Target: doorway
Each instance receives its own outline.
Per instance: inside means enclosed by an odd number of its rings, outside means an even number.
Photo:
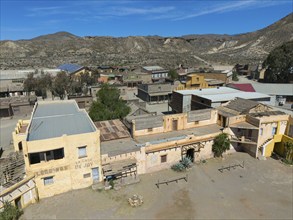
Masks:
[[[22,209],[21,201],[21,197],[17,197],[15,200],[15,204],[17,208],[18,207],[20,209]]]
[[[174,131],[178,129],[178,120],[173,120],[172,123],[172,130]]]
[[[23,147],[22,146],[22,142],[19,142],[18,145],[19,151],[22,151]]]
[[[193,163],[194,161],[194,150],[195,149],[192,148],[188,149],[186,153],[186,157],[189,157]]]
[[[95,167],[97,168],[92,168],[92,175],[93,181],[94,183],[99,182],[99,167]]]

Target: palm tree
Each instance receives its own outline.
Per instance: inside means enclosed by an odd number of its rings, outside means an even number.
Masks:
[[[215,157],[222,157],[222,154],[226,151],[230,149],[230,140],[227,133],[222,133],[215,137],[214,142],[212,146],[212,150],[214,154]]]

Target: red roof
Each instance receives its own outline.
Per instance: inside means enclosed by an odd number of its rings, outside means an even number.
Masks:
[[[242,84],[230,84],[230,87],[237,89],[241,91],[248,92],[256,92],[252,85],[249,83],[244,83]]]

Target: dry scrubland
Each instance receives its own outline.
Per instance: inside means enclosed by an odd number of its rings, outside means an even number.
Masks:
[[[141,175],[141,182],[137,184],[125,187],[117,191],[113,190],[100,192],[94,191],[90,188],[68,192],[68,193],[45,199],[36,204],[30,206],[24,210],[24,214],[20,219],[110,219],[114,218],[119,219],[192,219],[212,218],[223,219],[293,219],[293,210],[292,206],[293,200],[292,184],[293,168],[282,164],[278,161],[271,158],[265,161],[260,161],[255,159],[244,153],[237,153],[232,155],[226,156],[224,160],[220,159],[211,159],[206,164],[194,165],[192,169],[185,173],[176,173],[170,170],[165,170],[151,174]],[[134,194],[138,194],[144,196],[144,203],[141,207],[133,208],[128,205],[127,198]],[[159,180],[166,180],[186,175],[188,173],[188,183],[183,180],[165,185],[161,185],[159,189],[154,184]],[[223,165],[242,163],[243,159],[245,162],[245,169],[239,167],[230,171],[219,172],[218,169]]]

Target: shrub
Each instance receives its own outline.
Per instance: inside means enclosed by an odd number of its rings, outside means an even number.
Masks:
[[[186,169],[191,167],[192,163],[192,161],[190,157],[184,157],[181,161],[171,166],[171,169],[177,172],[181,172],[186,170]]]
[[[114,189],[114,186],[115,184],[113,179],[112,178],[109,182],[109,184],[111,187],[111,189]]]
[[[171,166],[171,169],[177,172],[181,172],[185,170],[186,169],[183,164],[179,162],[180,163],[177,163]]]
[[[188,157],[185,157],[181,160],[181,164],[186,168],[187,168],[191,167],[192,163],[192,159],[191,158],[187,156]]]
[[[21,216],[22,212],[22,210],[19,210],[18,207],[14,206],[8,202],[6,201],[4,204],[4,209],[1,213],[0,211],[0,219],[7,220],[16,220]]]

